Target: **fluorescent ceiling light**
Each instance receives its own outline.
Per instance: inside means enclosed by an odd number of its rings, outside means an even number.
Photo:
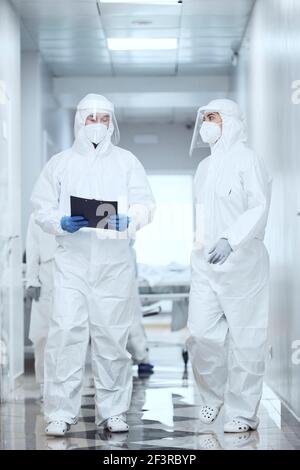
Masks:
[[[170,5],[175,5],[179,4],[180,5],[182,4],[182,0],[98,0],[99,5],[107,3],[105,4],[111,3],[111,4],[115,3],[124,4],[145,4]]]
[[[115,51],[138,50],[172,50],[177,49],[178,45],[177,38],[151,38],[127,37],[125,38],[108,38],[107,41],[109,49]]]

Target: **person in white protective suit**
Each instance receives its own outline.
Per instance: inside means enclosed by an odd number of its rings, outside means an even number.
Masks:
[[[129,333],[127,346],[127,350],[131,355],[133,363],[138,365],[138,375],[152,375],[154,366],[150,363],[149,354],[148,342],[144,326],[142,322],[142,307],[141,302],[139,297],[138,280],[138,270],[136,258],[136,252],[131,241],[130,246],[135,266],[136,280],[136,299],[134,319],[131,326]]]
[[[130,404],[132,389],[132,372],[130,355],[126,350],[129,331],[134,315],[136,294],[135,269],[129,246],[130,237],[134,237],[136,231],[151,221],[155,204],[143,167],[133,154],[116,146],[119,140],[119,132],[112,103],[102,96],[89,94],[79,103],[75,119],[75,142],[71,148],[51,158],[42,172],[33,191],[32,198],[35,220],[45,231],[55,235],[58,245],[55,257],[54,274],[54,303],[45,355],[45,417],[48,422],[45,433],[56,436],[64,435],[71,425],[76,423],[80,409],[85,357],[90,334],[93,373],[95,386],[96,424],[103,425],[111,432],[127,432],[126,413]],[[107,217],[108,228],[90,228],[84,217],[70,215],[70,195],[84,198],[118,202],[118,214]]]
[[[142,322],[142,308],[140,300],[137,293],[136,299],[136,303],[134,319],[130,329],[127,346],[127,351],[131,354],[132,358],[134,364],[138,365],[138,375],[149,375],[153,373],[154,366],[150,362],[149,353],[148,342],[144,326]]]
[[[36,224],[32,215],[30,216],[28,227],[26,241],[26,280],[27,294],[32,300],[29,338],[32,342],[34,347],[35,371],[36,381],[40,386],[41,398],[43,398],[44,370],[44,352],[48,334],[50,317],[52,310],[53,284],[53,272],[54,256],[57,245],[55,238],[51,235],[45,232]]]
[[[198,386],[201,400],[200,418],[205,424],[213,422],[224,403],[224,432],[244,432],[258,427],[257,410],[261,399],[265,361],[265,351],[267,335],[268,307],[269,257],[263,241],[270,203],[271,182],[262,161],[245,145],[246,138],[245,127],[238,105],[234,102],[226,99],[213,101],[199,109],[190,154],[200,138],[211,146],[211,155],[200,162],[194,181],[197,221],[195,246],[191,258],[192,279],[191,284],[188,325],[190,336],[187,342],[196,382]]]

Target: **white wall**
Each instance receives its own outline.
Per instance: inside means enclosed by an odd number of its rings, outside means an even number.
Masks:
[[[53,92],[53,78],[49,70],[38,52],[34,51],[30,52],[22,52],[21,64],[22,82],[22,225],[23,241],[25,239],[28,221],[31,210],[30,197],[34,184],[42,169],[47,160],[54,154],[68,147],[71,143],[72,139],[70,121],[70,117],[71,113],[67,110],[62,110],[55,99]]]
[[[300,291],[299,287],[300,271],[300,218],[297,214],[300,210],[300,160],[299,156],[300,142],[299,126],[300,122],[300,105],[292,102],[292,82],[300,79],[300,47],[299,34],[300,2],[296,0],[257,0],[252,19],[240,53],[239,63],[232,85],[232,91],[247,110],[250,139],[250,143],[259,154],[264,157],[273,177],[273,196],[266,239],[271,259],[271,296],[269,345],[272,349],[272,357],[268,363],[267,381],[287,404],[294,413],[300,417],[300,365],[294,348],[300,339]]]
[[[215,98],[222,97],[228,93],[229,85],[229,75],[199,75],[195,76],[177,76],[171,77],[151,76],[142,76],[91,77],[87,76],[75,77],[58,77],[54,79],[54,89],[56,96],[58,96],[62,105],[67,108],[75,108],[80,100],[87,94],[92,92],[104,95],[114,103],[119,110],[130,111],[138,110],[142,108],[169,109],[175,107],[184,111],[188,108],[192,109],[197,108],[197,104],[205,103]]]
[[[21,185],[20,170],[20,27],[18,18],[7,0],[1,0],[0,5],[0,182],[1,204],[0,217],[0,326],[1,352],[4,353],[6,359],[0,363],[0,396],[6,400],[14,387],[16,378],[22,374],[23,370],[23,300],[21,278],[21,241],[20,237],[21,225],[20,189]]]
[[[22,53],[21,69],[22,82],[22,222],[23,242],[25,242],[26,232],[25,228],[29,217],[30,211],[28,201],[30,196],[30,192],[36,178],[40,170],[42,158],[42,139],[40,123],[41,118],[40,113],[40,93],[38,92],[40,87],[39,60],[39,55],[35,52]]]
[[[188,154],[192,136],[193,129],[187,129],[185,125],[177,124],[129,124],[120,124],[121,141],[119,145],[124,148],[131,151],[137,156],[144,166],[147,171],[153,173],[194,173],[201,159],[209,153],[208,149],[203,148],[196,151],[191,159]],[[142,138],[148,138],[156,139],[156,143],[135,143],[135,137]]]

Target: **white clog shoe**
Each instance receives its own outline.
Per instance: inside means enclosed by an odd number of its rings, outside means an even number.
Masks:
[[[105,424],[105,428],[109,430],[111,432],[126,432],[130,429],[129,428],[128,424],[126,423],[126,419],[124,415],[123,414],[119,415],[108,418]]]
[[[224,432],[231,433],[242,433],[246,432],[250,430],[250,426],[244,422],[238,419],[232,419],[231,421],[227,422],[224,426]]]
[[[49,422],[45,430],[46,435],[59,437],[64,436],[69,429],[70,429],[70,425],[67,423],[63,421],[51,421],[53,422]]]
[[[219,413],[220,409],[219,407],[211,406],[205,405],[207,406],[201,406],[199,416],[200,421],[205,424],[209,424],[215,421]]]

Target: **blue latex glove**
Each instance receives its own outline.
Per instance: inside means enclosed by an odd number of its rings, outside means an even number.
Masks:
[[[122,214],[117,214],[119,215],[111,215],[107,220],[109,230],[124,231],[128,228],[130,222],[130,218],[126,215]]]
[[[227,239],[223,238],[222,238],[210,249],[209,254],[208,262],[212,264],[218,264],[222,265],[225,262],[232,251],[232,249]]]
[[[88,221],[82,216],[63,216],[60,223],[63,230],[69,232],[69,233],[73,233],[77,231],[81,228],[89,226],[88,225]]]

